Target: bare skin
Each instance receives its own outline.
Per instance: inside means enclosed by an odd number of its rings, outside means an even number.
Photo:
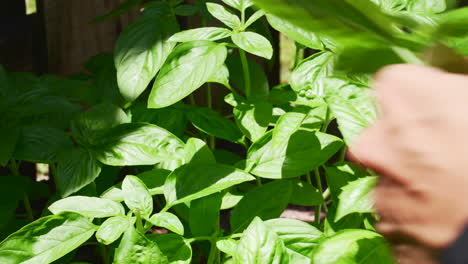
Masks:
[[[401,261],[401,263],[434,263],[432,253],[451,244],[468,224],[468,76],[448,73],[433,68],[413,65],[394,65],[384,69],[375,76],[374,87],[381,110],[380,119],[357,140],[351,150],[353,155],[360,163],[377,171],[381,177],[375,191],[375,207],[381,217],[377,227],[380,232],[388,237],[392,242],[399,258],[415,259],[408,261]],[[414,257],[408,247],[419,248],[419,252],[428,258],[423,262],[421,257]]]

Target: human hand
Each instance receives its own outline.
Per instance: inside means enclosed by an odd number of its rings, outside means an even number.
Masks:
[[[411,65],[395,65],[386,68],[376,75],[374,85],[381,112],[381,118],[359,138],[351,149],[352,154],[362,164],[373,169],[382,176],[375,190],[375,206],[381,218],[376,228],[391,240],[412,239],[432,249],[441,249],[453,242],[462,231],[468,222],[468,202],[466,195],[468,188],[468,77],[444,72],[433,68]]]

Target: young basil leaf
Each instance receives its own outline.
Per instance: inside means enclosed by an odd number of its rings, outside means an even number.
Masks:
[[[62,153],[58,156],[57,177],[57,187],[62,197],[66,197],[78,191],[92,182],[100,175],[102,165],[97,160],[94,153],[84,148],[72,148]]]
[[[222,198],[221,210],[225,210],[230,209],[234,207],[241,201],[244,196],[243,194],[235,192],[230,191],[226,193]]]
[[[72,135],[77,142],[84,146],[93,146],[100,143],[101,138],[108,130],[121,124],[130,123],[131,121],[128,115],[120,108],[114,105],[107,103],[102,103],[91,108],[87,111],[79,115],[72,123]]]
[[[246,29],[251,25],[257,21],[259,19],[265,15],[265,12],[262,10],[258,10],[251,16],[249,18],[245,23],[243,27],[245,29]]]
[[[337,211],[335,218],[335,222],[339,220],[343,217],[349,214],[354,213],[374,213],[373,204],[373,200],[371,196],[371,192],[375,186],[377,182],[377,177],[365,177],[352,182],[343,187],[339,199]]]
[[[326,89],[326,78],[333,74],[334,61],[334,57],[333,53],[329,52],[322,52],[313,55],[302,62],[297,66],[291,74],[290,85],[291,83],[291,88],[297,92],[303,90],[310,90],[313,94],[315,96],[321,97],[325,95]]]
[[[315,187],[311,184],[298,180],[294,180],[292,184],[292,191],[290,201],[291,204],[305,206],[313,206],[320,205],[324,203],[324,199],[322,193]]]
[[[202,28],[192,29],[179,32],[170,37],[168,41],[177,42],[187,42],[201,40],[205,40],[214,41],[226,38],[231,36],[232,32],[228,29],[216,27],[204,27]]]
[[[217,137],[236,143],[242,142],[242,134],[233,122],[225,118],[217,112],[209,108],[193,107],[187,114],[189,119],[196,128],[209,135]]]
[[[383,237],[376,233],[364,230],[345,230],[325,239],[317,246],[313,254],[312,263],[331,264],[353,261],[350,263],[371,264],[375,263],[388,264],[393,264],[394,262],[391,251],[389,249]]]
[[[186,143],[185,148],[185,163],[216,163],[216,160],[213,154],[205,142],[200,139],[196,138],[189,138]]]
[[[106,14],[93,19],[92,22],[100,22],[104,21],[117,17],[126,12],[143,1],[144,0],[127,0],[120,4],[114,9],[110,12]]]
[[[197,199],[207,196],[243,182],[254,180],[254,177],[245,172],[226,165],[216,164],[202,164],[197,163],[193,164],[188,164],[181,167],[172,172],[167,179],[164,188],[164,194],[169,207],[171,206]]]
[[[142,217],[148,219],[153,211],[153,201],[152,197],[144,183],[138,178],[135,176],[129,175],[125,177],[125,178],[122,184],[122,192],[123,190],[125,204],[135,213],[139,213]]]
[[[124,200],[124,194],[120,187],[114,186],[112,186],[101,194],[100,197],[101,198],[110,200],[118,202],[123,202]]]
[[[110,200],[100,198],[81,196],[74,196],[62,199],[55,202],[47,208],[54,214],[58,214],[62,212],[74,212],[90,218],[102,218],[114,216],[125,215],[125,210],[121,204],[117,202]]]
[[[247,169],[253,174],[260,177],[273,179],[292,178],[302,175],[310,171],[324,163],[336,153],[343,145],[341,140],[337,137],[319,132],[315,132],[299,130],[293,133],[291,137],[283,139],[285,144],[282,148],[274,147],[274,143],[271,139],[273,133],[267,133],[259,140],[252,145],[248,152],[247,165]]]
[[[314,33],[305,30],[292,24],[287,21],[275,16],[268,14],[267,17],[268,21],[272,27],[282,33],[296,41],[298,43],[309,48],[319,50],[324,50],[325,46],[324,44],[325,38],[321,37]]]
[[[271,43],[266,38],[259,34],[254,32],[237,32],[233,33],[231,37],[234,43],[240,48],[250,53],[267,59],[271,59],[273,55],[273,49]]]
[[[51,127],[45,126],[27,126],[22,128],[21,133],[18,140],[12,157],[17,160],[21,160],[38,163],[49,163],[57,161],[57,155],[64,150],[71,148],[73,144],[69,137],[65,133],[64,131]]]
[[[175,43],[165,41],[179,29],[177,22],[171,13],[169,5],[165,2],[157,2],[145,8],[144,12],[140,18],[126,29],[119,38],[116,44],[115,55],[115,64],[117,71],[117,77],[121,95],[128,101],[134,101],[146,88],[164,63],[174,47]]]
[[[117,240],[133,223],[135,219],[130,218],[126,216],[116,216],[109,218],[105,221],[102,224],[99,228],[96,233],[96,238],[100,244],[108,245],[111,244]]]
[[[217,247],[220,251],[232,256],[236,253],[236,251],[238,243],[236,240],[229,238],[225,238],[227,239],[221,239],[216,242],[216,245]]]
[[[150,240],[140,233],[131,225],[126,231],[123,236],[119,245],[115,252],[113,264],[133,264],[137,263],[142,264],[168,264],[168,259],[162,252],[156,243]]]
[[[446,10],[447,6],[446,4],[446,0],[406,0],[408,1],[407,5],[407,9],[412,12],[433,13],[440,13]]]
[[[242,237],[239,242],[234,257],[234,264],[249,263],[269,263],[274,264],[289,263],[284,259],[288,259],[285,246],[279,237],[269,227],[264,224],[260,218],[256,217],[244,232]]]
[[[256,188],[246,193],[240,202],[236,206],[232,212],[230,220],[231,228],[234,232],[238,232],[244,230],[255,217],[259,217],[265,220],[276,218],[280,216],[286,208],[291,197],[292,185],[290,181],[275,181]]]
[[[232,7],[240,11],[242,11],[248,8],[253,5],[253,4],[251,0],[222,0],[223,2]]]
[[[163,212],[155,214],[148,220],[152,223],[152,224],[156,226],[165,228],[173,232],[182,236],[184,235],[184,227],[183,225],[176,215],[173,214],[168,212]]]
[[[89,239],[93,235],[97,228],[85,217],[79,214],[73,213],[61,213],[63,214],[49,216],[41,218],[25,226],[11,235],[0,243],[0,263],[5,264],[30,263],[50,263],[64,256],[78,247]]]
[[[206,5],[209,12],[212,15],[226,25],[231,28],[235,30],[237,30],[241,28],[241,22],[238,16],[237,16],[221,5],[214,3],[207,3]]]
[[[183,237],[176,234],[161,234],[163,235],[155,234],[147,235],[147,238],[154,242],[158,244],[159,248],[167,259],[169,264],[190,264],[192,257],[192,248],[190,245]]]
[[[209,41],[197,41],[184,43],[176,47],[167,60],[160,73],[156,79],[152,90],[148,100],[148,108],[163,108],[171,105],[181,100],[197,89],[213,76],[218,69],[223,65],[227,55],[227,50],[224,44],[220,44]]]
[[[210,236],[214,234],[219,228],[220,220],[220,210],[222,198],[222,194],[220,192],[195,200],[191,201],[190,206],[189,217],[189,221],[191,233],[195,236]]]
[[[319,230],[311,225],[301,221],[292,219],[273,219],[265,222],[265,225],[275,232],[284,243],[285,247],[297,253],[310,258],[313,256],[313,251],[322,238],[324,234]]]
[[[183,150],[184,144],[175,136],[164,129],[154,125],[142,123],[131,123],[118,126],[112,129],[101,138],[100,144],[94,147],[94,151],[97,153],[97,158],[104,164],[113,166],[152,165],[162,161],[175,160],[183,160]]]

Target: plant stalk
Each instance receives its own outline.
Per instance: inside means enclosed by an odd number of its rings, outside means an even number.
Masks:
[[[208,259],[207,264],[215,264],[219,261],[217,261],[219,253],[216,245],[216,241],[212,239],[210,241],[210,250]]]
[[[244,84],[245,92],[247,99],[249,99],[251,94],[251,79],[248,62],[246,54],[242,49],[239,49],[239,53],[241,58],[242,67],[244,76]]]
[[[322,193],[323,195],[323,188],[321,180],[320,173],[318,168],[317,167],[314,171],[315,179],[317,183],[317,186],[321,194]],[[322,205],[319,205],[315,207],[315,222],[318,224],[320,224],[320,218]],[[325,204],[324,205],[325,207]]]
[[[25,192],[24,194],[23,201],[27,216],[27,218],[30,222],[34,221],[34,214],[31,206],[29,197],[27,193]]]

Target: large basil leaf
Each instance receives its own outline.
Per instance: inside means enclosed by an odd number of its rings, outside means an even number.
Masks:
[[[330,158],[342,147],[342,143],[340,139],[331,135],[314,131],[310,131],[298,130],[291,135],[290,138],[284,138],[283,145],[280,145],[281,148],[276,147],[272,139],[272,133],[268,133],[252,145],[248,152],[247,165],[249,172],[259,177],[275,179],[298,177],[312,170],[318,166],[324,163]]]
[[[118,247],[115,252],[114,260],[113,264],[133,264],[137,263],[142,264],[165,264],[169,263],[167,257],[162,253],[160,249],[156,243],[150,240],[136,230],[132,224],[127,230],[124,234]]]
[[[240,202],[236,206],[233,211],[230,218],[231,230],[238,232],[246,228],[255,217],[259,217],[264,220],[276,218],[280,216],[286,208],[290,199],[292,189],[292,185],[290,181],[275,181],[256,188],[246,193]]]
[[[196,138],[189,138],[186,143],[185,148],[185,162],[188,163],[216,163],[216,160],[213,154],[207,145],[203,140]]]
[[[106,133],[105,137],[101,138],[100,144],[93,148],[96,153],[98,158],[102,163],[113,166],[142,165],[152,165],[159,162],[173,160],[183,160],[183,148],[184,144],[177,137],[165,130],[155,125],[140,123],[132,123],[118,126]]]
[[[282,33],[286,35],[302,45],[313,49],[320,50],[324,50],[325,46],[322,39],[316,34],[309,32],[273,15],[267,15],[268,21],[273,28]]]
[[[183,237],[176,234],[165,234],[161,235],[157,234],[151,234],[146,237],[152,241],[156,242],[162,252],[167,258],[170,264],[190,264],[192,256],[192,248],[190,245]]]
[[[137,103],[131,108],[132,114],[132,122],[142,122],[154,124],[158,126],[167,130],[180,138],[184,135],[184,132],[187,126],[188,121],[186,117],[184,109],[177,107],[170,107],[159,109],[148,109],[146,104],[141,103]]]
[[[342,191],[342,188],[351,182],[368,175],[364,169],[350,162],[344,162],[342,163],[338,163],[331,166],[325,166],[325,168],[327,183],[329,187],[332,199],[337,204],[339,200],[338,198]]]
[[[163,108],[171,105],[183,99],[197,89],[212,77],[215,73],[223,65],[227,55],[227,50],[224,44],[219,44],[209,41],[196,41],[184,43],[176,47],[167,60],[161,71],[156,79],[148,101],[148,108]]]
[[[234,256],[234,264],[243,264],[247,263],[252,264],[260,264],[262,263],[277,264],[288,263],[283,261],[288,258],[286,253],[286,249],[282,241],[277,234],[261,221],[260,218],[256,217],[244,232],[242,237],[239,242]]]
[[[302,62],[297,66],[294,70],[291,75],[290,83],[293,90],[297,91],[304,90],[312,90],[315,96],[325,96],[326,83],[323,81],[333,73],[334,61],[334,57],[333,53],[329,52],[322,52],[313,55]]]
[[[234,33],[231,37],[234,43],[240,48],[250,53],[270,60],[273,55],[273,49],[271,43],[266,38],[259,34],[254,32],[237,32],[239,33]]]
[[[126,216],[116,216],[109,218],[105,221],[102,224],[99,228],[96,233],[96,237],[99,242],[103,244],[108,245],[116,241],[129,227],[129,226],[133,224],[134,219],[130,218]]]
[[[352,143],[355,138],[365,129],[377,119],[377,108],[375,103],[375,99],[371,92],[368,88],[344,82],[340,80],[331,80],[329,81],[335,83],[338,89],[330,90],[326,97],[326,100],[333,114],[336,118],[341,132],[343,134],[344,140],[348,145]]]
[[[304,182],[300,180],[294,180],[292,186],[292,191],[290,201],[291,204],[299,205],[304,206],[314,206],[323,204],[324,200],[322,193],[315,187],[311,184]]]
[[[164,186],[164,194],[169,207],[181,203],[186,202],[204,197],[220,191],[243,182],[254,180],[254,177],[245,172],[226,165],[216,164],[202,164],[196,163],[182,166],[169,175]]]
[[[224,28],[214,27],[205,27],[183,31],[175,34],[168,41],[179,42],[185,42],[201,40],[205,40],[214,41],[226,38],[232,35],[230,30]]]
[[[137,177],[129,175],[125,177],[125,178],[122,184],[122,189],[124,197],[125,204],[134,212],[140,214],[144,218],[149,218],[153,211],[153,201],[152,197],[144,183]]]
[[[121,204],[117,202],[110,200],[92,197],[80,196],[74,196],[62,199],[55,202],[47,208],[54,214],[58,214],[62,212],[74,212],[90,218],[102,218],[121,215],[125,215],[125,210]]]
[[[217,112],[209,108],[193,107],[187,114],[189,119],[196,128],[204,132],[209,135],[218,137],[232,142],[237,143],[241,142],[242,138],[242,134],[233,122],[225,118]]]
[[[191,201],[189,215],[189,221],[191,233],[195,236],[210,236],[214,234],[219,228],[220,216],[220,211],[222,199],[222,194],[219,192],[206,197]]]
[[[376,233],[364,230],[347,230],[338,233],[322,241],[315,250],[313,254],[313,259],[312,263],[317,264],[334,264],[338,263],[363,264],[372,264],[376,263],[383,264],[394,264],[394,262],[391,251],[389,250],[383,237]]]
[[[64,150],[71,148],[73,143],[67,135],[61,130],[52,127],[42,126],[28,126],[22,128],[13,156],[14,159],[40,163],[48,163],[57,161],[57,155]]]
[[[237,16],[231,12],[223,6],[215,3],[207,3],[206,6],[210,14],[232,29],[236,30],[240,29],[241,25],[241,22],[238,16]]]
[[[283,242],[286,248],[287,248],[302,255],[311,258],[314,249],[321,240],[323,236],[322,232],[313,226],[304,222],[298,220],[290,219],[274,219],[264,222],[270,229],[276,233]]]
[[[149,220],[152,224],[156,226],[165,228],[175,233],[180,235],[184,235],[184,227],[183,225],[177,216],[171,213],[167,212],[161,212],[152,216]]]
[[[116,44],[115,57],[115,64],[117,71],[117,79],[122,96],[128,101],[133,101],[143,92],[159,70],[171,52],[176,43],[166,41],[171,35],[178,31],[179,27],[175,18],[171,13],[169,5],[165,2],[159,2],[145,8],[145,11],[139,19],[125,30],[119,38]]]
[[[100,174],[102,165],[96,160],[95,154],[88,150],[83,148],[73,148],[60,154],[58,158],[57,175],[57,186],[62,196],[65,197],[70,195],[78,191],[95,180]]]
[[[61,213],[63,214],[48,216],[40,219],[30,224],[25,226],[5,239],[0,245],[0,263],[5,264],[13,264],[22,263],[26,264],[45,263],[50,263],[64,256],[78,247],[89,239],[93,235],[97,228],[85,217],[75,213]]]
[[[339,197],[337,212],[335,217],[335,221],[337,221],[343,217],[349,214],[354,213],[370,213],[374,212],[373,207],[372,191],[377,182],[377,177],[365,177],[350,183],[342,188],[342,191]]]

